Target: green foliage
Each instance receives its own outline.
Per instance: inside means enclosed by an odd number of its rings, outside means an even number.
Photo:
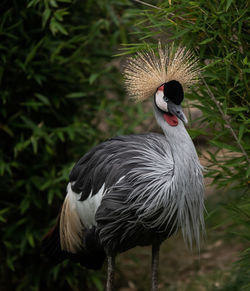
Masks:
[[[165,44],[172,41],[193,49],[199,56],[203,72],[204,79],[222,110],[226,118],[227,123],[223,118],[202,80],[198,90],[187,96],[192,100],[198,100],[196,107],[202,110],[203,114],[201,121],[203,132],[207,131],[207,135],[212,145],[216,146],[218,151],[209,153],[210,169],[209,174],[215,182],[224,187],[230,185],[234,182],[244,188],[248,187],[250,168],[247,160],[238,143],[242,146],[245,152],[250,153],[249,117],[249,89],[248,74],[250,70],[250,65],[248,47],[247,20],[247,1],[221,1],[220,3],[203,1],[178,1],[171,4],[165,2],[159,5],[159,9],[147,9],[144,13],[140,12],[136,27],[136,32],[142,42],[130,45],[125,48],[125,53],[129,53],[145,47],[145,41],[153,46],[157,45],[156,38],[161,38]],[[232,127],[237,136],[238,142],[232,137],[228,124]],[[229,152],[238,153],[237,157],[232,157]],[[212,168],[216,161],[216,168]]]
[[[11,1],[3,0],[0,5],[0,86],[0,135],[1,145],[0,154],[1,196],[0,200],[1,248],[1,289],[14,290],[55,290],[76,289],[77,287],[101,290],[100,275],[87,271],[76,265],[66,262],[59,266],[51,266],[49,262],[41,256],[40,241],[54,221],[63,199],[70,169],[74,163],[92,146],[109,136],[109,132],[103,134],[97,125],[97,121],[107,123],[108,115],[101,121],[97,118],[102,114],[104,102],[107,109],[112,106],[113,100],[109,97],[112,93],[117,95],[117,107],[122,108],[124,95],[120,82],[121,77],[112,57],[121,41],[126,42],[127,38],[126,30],[130,20],[126,15],[121,19],[122,12],[128,4],[126,0],[114,1],[107,0],[91,1],[63,0],[49,0]],[[121,133],[131,132],[131,128],[127,127],[120,121]],[[119,118],[118,109],[112,118]]]
[[[249,246],[250,238],[250,199],[249,195],[240,195],[233,199],[227,206],[229,212],[233,217],[233,223],[231,227],[231,231],[233,235],[240,238],[248,243],[248,247],[240,254],[240,258],[236,265],[234,265],[233,270],[233,275],[230,281],[225,284],[219,291],[242,290],[246,290],[246,291],[250,289],[250,271],[249,267],[250,261],[250,250]]]
[[[224,188],[224,190],[236,188],[234,197],[228,209],[231,213],[232,221],[238,229],[244,227],[244,231],[236,234],[242,236],[246,242],[250,243],[250,238],[246,233],[250,233],[249,202],[249,176],[250,172],[249,155],[250,150],[249,117],[249,74],[250,70],[249,41],[247,22],[248,1],[190,1],[184,0],[180,1],[159,1],[158,8],[149,8],[144,5],[145,11],[139,13],[136,22],[136,35],[141,41],[125,47],[123,55],[145,47],[145,41],[155,47],[159,37],[163,43],[174,41],[194,50],[199,57],[203,69],[201,83],[189,97],[198,109],[202,110],[203,115],[199,120],[202,129],[189,131],[194,137],[205,133],[211,146],[207,151],[207,174],[217,186]],[[236,277],[241,283],[240,287],[249,286],[249,267],[250,263],[249,248],[242,255],[242,259],[238,264],[240,278]],[[233,130],[235,136],[231,135]]]

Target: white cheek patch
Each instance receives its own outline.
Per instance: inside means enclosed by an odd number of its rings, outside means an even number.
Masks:
[[[167,102],[165,102],[163,98],[164,96],[164,94],[162,90],[158,90],[155,95],[155,100],[157,107],[166,112],[168,112],[168,107]]]

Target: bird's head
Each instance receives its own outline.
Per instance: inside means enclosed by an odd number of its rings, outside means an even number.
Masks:
[[[174,80],[165,83],[158,87],[154,95],[154,99],[155,105],[159,112],[167,123],[171,126],[177,126],[179,121],[177,120],[179,119],[183,121],[185,123],[187,123],[187,119],[183,111],[181,106],[181,102],[182,102],[184,97],[184,93],[182,85],[178,81]]]
[[[198,82],[200,69],[198,65],[198,60],[191,51],[181,47],[175,47],[174,45],[162,48],[160,41],[158,47],[158,53],[149,48],[148,50],[138,52],[135,56],[128,59],[127,64],[124,71],[125,83],[128,93],[131,97],[137,101],[142,101],[154,96],[154,107],[158,123],[162,126],[168,125],[172,127],[177,126],[179,122],[187,123],[187,120],[182,110],[181,106],[184,96],[184,91],[187,91],[190,87]]]

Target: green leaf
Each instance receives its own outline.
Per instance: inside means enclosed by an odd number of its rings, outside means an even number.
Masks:
[[[38,148],[38,140],[33,136],[31,136],[31,143],[33,147],[33,150],[34,154],[37,154]]]
[[[81,98],[87,96],[87,93],[85,92],[73,92],[68,94],[67,93],[66,98]]]
[[[0,124],[0,129],[1,129],[5,132],[10,136],[13,137],[14,135],[13,131],[6,125]]]
[[[201,45],[202,45],[206,44],[210,42],[215,38],[212,37],[207,39],[206,39],[199,43]]]
[[[33,47],[28,54],[25,60],[24,64],[25,68],[31,61],[35,56],[39,48],[40,48],[44,41],[44,38],[43,38],[34,46]]]
[[[72,0],[57,0],[58,2],[67,3],[72,3]]]
[[[65,35],[69,35],[68,34],[67,30],[63,27],[63,25],[58,22],[55,18],[56,17],[52,17],[51,21],[50,22],[50,29],[53,35],[55,35],[59,32],[60,32]]]
[[[8,267],[14,272],[15,270],[14,264],[13,264],[16,259],[16,255],[15,257],[8,257],[6,261]]]
[[[92,275],[91,279],[93,282],[98,291],[104,291],[103,284],[101,280],[96,276]]]
[[[26,236],[29,243],[31,247],[34,247],[35,245],[34,238],[32,234],[31,233],[27,233],[27,235]]]
[[[39,93],[35,93],[34,95],[45,105],[50,105],[50,103],[49,99],[45,96]]]
[[[27,8],[29,8],[33,6],[35,7],[39,2],[41,0],[30,0],[27,5]]]
[[[0,221],[2,222],[6,222],[7,221],[5,217],[4,218],[4,214],[8,213],[10,209],[9,207],[5,208],[4,208],[0,210]]]
[[[243,64],[246,65],[248,64],[248,57],[246,56],[243,60]]]
[[[35,130],[37,126],[36,125],[35,123],[26,117],[25,116],[21,116],[21,118],[24,122],[27,127],[33,130]]]
[[[246,125],[245,124],[241,124],[239,129],[239,133],[238,136],[239,142],[241,142],[243,134],[244,134],[246,127]]]
[[[46,8],[43,13],[42,18],[42,27],[44,28],[46,25],[48,21],[51,14],[51,10],[50,8]]]
[[[234,152],[241,152],[239,148],[225,143],[213,140],[211,140],[210,143],[222,149],[225,148],[223,149],[227,149]]]
[[[57,134],[61,141],[64,142],[65,140],[64,135],[62,131],[57,131]]]
[[[228,108],[228,111],[235,112],[247,111],[250,109],[246,107],[231,107],[233,108]]]
[[[50,5],[55,8],[59,7],[58,6],[58,3],[57,5],[56,0],[49,0]]]
[[[69,12],[65,9],[60,9],[56,11],[55,10],[54,16],[57,20],[61,22],[62,20],[63,22],[63,18],[64,16],[69,14]]]
[[[23,214],[26,212],[30,205],[30,201],[29,198],[26,198],[23,200],[22,201],[19,207],[20,207],[20,211],[22,215]]]
[[[228,10],[231,5],[233,1],[234,0],[227,0],[226,5],[226,11],[228,11]]]
[[[92,85],[96,80],[99,76],[99,74],[98,73],[94,73],[90,75],[89,79],[89,83]]]

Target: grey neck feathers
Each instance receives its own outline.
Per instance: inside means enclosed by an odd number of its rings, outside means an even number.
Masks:
[[[182,228],[184,240],[191,248],[193,239],[194,240],[199,249],[200,241],[200,232],[204,233],[204,220],[203,216],[204,206],[204,192],[202,168],[199,161],[194,145],[181,119],[176,127],[171,127],[163,118],[162,113],[155,106],[154,108],[156,120],[164,132],[166,139],[170,146],[174,162],[174,167],[173,176],[171,184],[171,191],[174,195],[177,211],[177,218],[176,223],[178,227]]]

